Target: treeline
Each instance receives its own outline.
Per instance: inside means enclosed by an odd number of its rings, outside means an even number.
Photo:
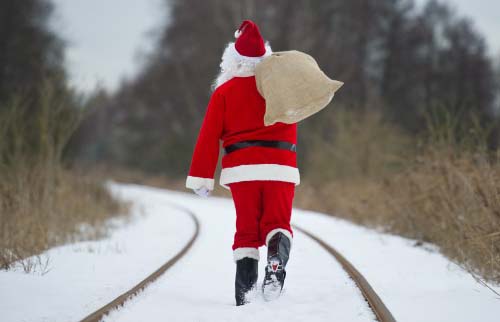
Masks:
[[[295,199],[295,206],[324,211],[369,226],[437,245],[444,254],[479,278],[500,282],[500,204],[499,199],[500,161],[497,118],[500,69],[495,70],[482,35],[476,31],[472,22],[460,16],[443,3],[432,0],[417,8],[414,0],[282,0],[264,1],[171,0],[164,3],[170,8],[169,21],[157,32],[157,44],[137,78],[124,83],[120,90],[112,96],[102,92],[93,98],[90,116],[73,139],[76,148],[72,151],[81,161],[106,163],[137,169],[154,174],[163,174],[182,182],[188,170],[192,151],[225,45],[234,40],[233,32],[242,20],[248,18],[255,20],[275,51],[296,49],[310,53],[329,76],[346,82],[334,99],[333,106],[300,123],[298,151],[301,180]]]
[[[84,106],[79,95],[69,88],[67,76],[64,66],[65,43],[49,26],[54,7],[49,0],[2,0],[0,6],[0,269],[7,269],[20,264],[25,271],[46,270],[48,263],[46,259],[34,256],[46,249],[75,239],[102,236],[106,229],[105,220],[120,211],[120,204],[114,200],[104,186],[102,180],[68,166],[67,149],[68,143],[83,117]],[[80,229],[83,223],[92,228],[85,232]]]
[[[304,51],[314,56],[327,74],[346,83],[334,100],[335,108],[329,108],[300,124],[299,141],[302,172],[307,173],[318,141],[331,141],[335,135],[334,109],[344,107],[361,114],[370,111],[377,111],[383,119],[396,125],[413,136],[425,130],[427,114],[442,110],[455,115],[474,115],[483,126],[492,121],[495,108],[495,95],[498,85],[484,39],[475,29],[471,21],[458,15],[442,2],[430,1],[421,8],[417,8],[413,0],[377,0],[257,1],[171,0],[164,3],[171,9],[170,20],[157,32],[157,45],[139,76],[128,82],[114,95],[99,94],[94,101],[94,112],[85,124],[75,141],[80,145],[76,155],[90,161],[104,161],[177,177],[184,176],[189,166],[189,159],[210,93],[210,86],[216,74],[224,46],[233,39],[233,31],[244,18],[254,19],[275,51],[295,49]],[[497,134],[489,136],[491,146],[497,146]]]
[[[57,89],[62,91],[67,90],[65,85],[66,75],[63,64],[64,50],[64,42],[48,27],[53,9],[51,2],[47,0],[34,0],[18,1],[4,0],[0,4],[0,63],[0,107],[4,109],[7,103],[14,97],[24,96],[33,107],[42,95],[40,89],[45,81],[51,81]]]
[[[133,169],[183,180],[187,172],[193,147],[226,43],[233,40],[234,29],[246,18],[255,20],[275,51],[298,49],[313,55],[327,75],[346,83],[333,100],[333,106],[299,124],[299,165],[303,179],[298,191],[295,205],[333,213],[363,224],[381,227],[388,231],[438,245],[443,253],[473,273],[489,280],[500,281],[500,200],[500,160],[497,118],[499,103],[500,68],[495,69],[487,53],[485,41],[469,20],[458,15],[443,3],[431,0],[419,9],[413,0],[322,0],[272,1],[164,0],[168,20],[157,32],[157,42],[137,77],[124,83],[116,93],[97,92],[85,102],[67,86],[67,77],[63,66],[64,42],[47,26],[53,7],[48,0],[5,0],[0,3],[0,246],[0,267],[7,268],[14,262],[80,235],[78,225],[84,222],[104,229],[107,217],[120,209],[99,181],[78,171],[73,165],[104,163],[116,168]],[[38,263],[23,262],[27,271]]]
[[[2,135],[0,146],[0,166],[7,167],[27,161],[40,162],[40,158],[50,159],[54,153],[58,159],[62,153],[62,149],[76,127],[80,112],[77,108],[77,95],[71,91],[67,85],[67,76],[64,67],[64,41],[49,28],[50,19],[53,11],[53,4],[47,0],[31,0],[21,1],[7,0],[0,2],[0,67],[0,115],[3,125],[1,129]],[[48,121],[50,114],[55,114],[51,124],[42,124],[42,117]],[[47,136],[40,136],[40,127],[47,128]],[[47,151],[53,148],[58,151]]]

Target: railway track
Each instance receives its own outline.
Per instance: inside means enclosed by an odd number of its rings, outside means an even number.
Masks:
[[[198,219],[192,211],[184,207],[175,204],[171,204],[173,208],[176,208],[184,212],[191,217],[195,225],[195,230],[192,236],[188,242],[176,255],[147,277],[132,288],[119,296],[104,306],[85,317],[81,322],[98,322],[112,310],[124,305],[125,302],[140,292],[153,282],[175,264],[188,252],[198,237],[200,229],[200,224]]]
[[[348,260],[335,249],[320,238],[308,231],[296,225],[292,225],[294,229],[306,235],[316,242],[336,259],[340,263],[343,268],[354,281],[360,290],[372,311],[373,311],[379,322],[394,322],[396,321],[392,315],[375,291],[364,277]]]
[[[140,292],[164,273],[181,259],[190,249],[198,237],[200,229],[200,223],[197,217],[191,210],[176,204],[171,203],[172,207],[181,210],[191,217],[195,225],[195,231],[186,245],[171,259],[135,286],[101,308],[85,317],[81,322],[98,322],[111,311],[123,305],[128,300]],[[294,229],[304,234],[316,242],[337,260],[352,279],[360,290],[366,301],[379,322],[394,322],[396,321],[383,302],[360,272],[343,256],[334,248],[317,236],[297,225],[293,225]]]

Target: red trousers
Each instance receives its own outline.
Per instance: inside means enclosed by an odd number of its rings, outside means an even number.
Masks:
[[[276,229],[280,229],[285,230],[292,235],[290,223],[291,218],[292,204],[294,196],[295,184],[290,182],[278,181],[244,181],[229,184],[236,210],[236,231],[232,248],[234,250],[240,248],[257,248],[265,244],[267,235],[272,231]]]

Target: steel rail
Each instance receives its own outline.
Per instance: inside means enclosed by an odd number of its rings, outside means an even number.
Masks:
[[[396,320],[366,279],[346,258],[335,249],[320,238],[308,231],[296,225],[292,225],[294,229],[306,235],[316,242],[328,252],[340,263],[343,268],[354,281],[377,318],[381,322],[396,322]]]
[[[81,322],[98,322],[111,311],[123,305],[128,300],[146,288],[149,284],[153,282],[181,259],[190,249],[199,235],[200,227],[200,223],[197,217],[191,210],[175,204],[171,204],[173,208],[176,208],[188,214],[192,219],[195,225],[195,231],[188,242],[176,255],[147,277],[132,288],[119,296],[104,306],[85,317]]]

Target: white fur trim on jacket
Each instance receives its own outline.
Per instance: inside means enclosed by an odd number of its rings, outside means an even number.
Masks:
[[[220,184],[227,189],[229,188],[228,184],[236,182],[262,180],[291,182],[297,185],[300,183],[300,176],[298,168],[284,165],[274,164],[255,164],[253,165],[242,165],[234,167],[224,168],[222,169],[220,177]]]
[[[265,47],[266,51],[264,55],[260,57],[250,57],[239,54],[235,47],[235,43],[231,42],[226,47],[223,53],[220,65],[220,71],[212,86],[214,90],[221,85],[235,77],[246,77],[254,75],[256,65],[264,58],[272,54],[272,50],[269,44],[266,41]]]
[[[286,229],[280,228],[276,228],[278,229],[274,229],[269,232],[266,237],[266,246],[268,245],[269,241],[276,233],[280,232],[284,234],[290,240],[290,244],[292,243],[293,237],[292,239],[292,234]]]
[[[246,257],[252,258],[258,260],[260,259],[259,253],[259,249],[255,248],[247,247],[240,247],[242,248],[238,248],[233,251],[233,257],[235,262]]]
[[[188,176],[186,180],[186,188],[194,189],[198,189],[202,187],[204,185],[207,189],[212,190],[214,189],[214,179],[208,178],[196,177],[192,176]]]

